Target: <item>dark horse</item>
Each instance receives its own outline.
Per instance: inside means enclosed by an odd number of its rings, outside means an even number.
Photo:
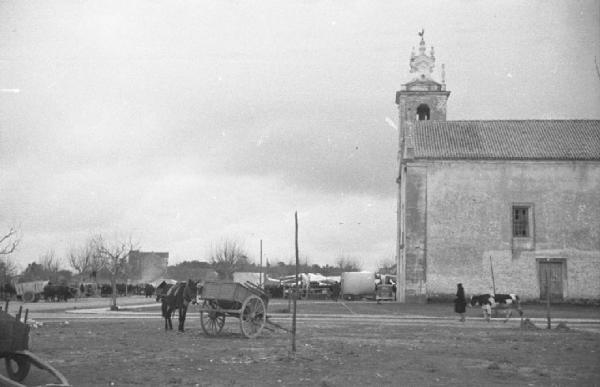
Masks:
[[[176,308],[179,312],[179,322],[178,331],[183,333],[187,308],[190,302],[194,303],[196,302],[197,288],[197,282],[188,279],[188,283],[184,282],[178,283],[169,289],[166,295],[162,296],[162,315],[165,320],[165,329],[173,330],[171,317]]]

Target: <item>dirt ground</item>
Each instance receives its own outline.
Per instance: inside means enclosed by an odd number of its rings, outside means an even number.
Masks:
[[[518,385],[554,385],[591,386],[600,384],[600,334],[576,329],[520,329],[517,323],[483,322],[479,317],[479,311],[470,311],[467,323],[460,323],[450,312],[452,305],[423,305],[410,308],[370,303],[305,303],[300,305],[299,313],[312,313],[299,319],[295,356],[291,351],[291,337],[282,330],[266,330],[256,339],[250,340],[241,336],[238,321],[228,318],[222,335],[215,338],[205,337],[200,328],[198,313],[190,310],[185,333],[164,332],[162,319],[148,317],[149,311],[158,312],[156,304],[139,310],[140,318],[116,319],[51,319],[31,332],[31,350],[61,371],[74,386],[331,386]],[[598,308],[568,308],[553,310],[554,316],[598,317]],[[32,367],[26,385],[37,385],[54,381],[47,373]],[[444,314],[448,317],[428,320],[413,319],[407,316],[419,316],[428,311],[431,317]],[[546,313],[542,307],[529,308],[530,314],[543,317]],[[335,314],[346,310],[346,315],[319,316],[325,310]],[[269,310],[284,310],[287,304],[280,303]],[[404,314],[406,318],[378,318],[375,313],[385,317]],[[289,320],[279,318],[277,322],[289,327]]]

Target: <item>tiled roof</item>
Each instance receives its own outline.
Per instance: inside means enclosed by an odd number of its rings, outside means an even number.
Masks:
[[[412,141],[415,158],[434,159],[507,159],[530,160],[600,160],[600,120],[501,120],[497,121],[419,121],[415,123]]]

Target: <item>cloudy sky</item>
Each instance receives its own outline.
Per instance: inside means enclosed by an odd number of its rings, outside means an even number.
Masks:
[[[397,142],[395,92],[410,79],[408,61],[412,47],[418,45],[417,31],[424,27],[427,45],[435,46],[438,80],[441,63],[445,63],[447,86],[452,93],[448,105],[448,119],[493,119],[600,118],[600,81],[594,59],[600,60],[600,5],[595,1],[303,1],[119,1],[1,1],[0,11],[0,232],[16,224],[21,233],[21,248],[10,258],[23,267],[51,249],[60,257],[93,234],[101,233],[110,239],[131,235],[143,251],[169,251],[171,263],[193,259],[207,260],[212,246],[227,238],[239,241],[257,262],[261,238],[265,259],[289,262],[294,255],[294,211],[299,212],[301,256],[310,263],[331,264],[341,255],[357,259],[366,270],[395,255]]]

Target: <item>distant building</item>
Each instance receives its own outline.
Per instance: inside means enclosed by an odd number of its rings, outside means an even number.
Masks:
[[[169,253],[167,252],[142,252],[138,250],[130,251],[129,258],[130,273],[129,278],[134,282],[147,283],[159,278],[166,276],[168,263]]]
[[[422,302],[430,297],[455,295],[457,283],[463,283],[467,293],[514,292],[526,299],[545,299],[548,291],[552,300],[581,299],[600,299],[600,120],[530,120],[446,121],[446,104],[450,94],[446,89],[443,70],[441,84],[431,78],[435,61],[433,47],[428,56],[422,36],[418,54],[413,53],[409,64],[416,78],[402,86],[396,95],[399,118],[398,233],[397,255],[398,271],[398,300]]]

